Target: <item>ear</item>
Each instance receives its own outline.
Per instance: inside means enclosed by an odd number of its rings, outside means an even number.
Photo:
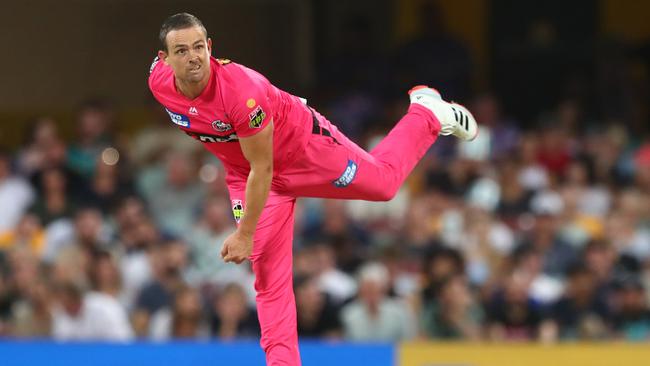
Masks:
[[[158,58],[164,62],[166,64],[167,64],[166,60],[168,56],[168,55],[165,51],[159,50],[157,56],[158,54]]]
[[[212,54],[212,42],[211,38],[207,38],[207,47],[209,54]]]

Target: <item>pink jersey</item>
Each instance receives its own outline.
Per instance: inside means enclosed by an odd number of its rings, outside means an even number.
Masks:
[[[302,100],[275,87],[262,75],[241,65],[225,60],[210,58],[211,73],[208,84],[201,94],[192,101],[176,90],[173,69],[156,58],[151,66],[148,84],[154,96],[165,108],[173,123],[190,136],[203,143],[205,147],[223,162],[229,175],[245,177],[251,169],[242,152],[238,141],[239,137],[247,137],[256,134],[272,121],[274,125],[273,150],[274,156],[274,172],[280,171],[298,156],[304,149],[312,129],[312,113]]]

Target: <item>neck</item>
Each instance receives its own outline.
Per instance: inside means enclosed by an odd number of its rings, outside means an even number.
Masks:
[[[211,70],[210,71],[205,78],[197,82],[189,82],[181,80],[177,78],[175,79],[175,83],[178,91],[186,97],[190,99],[194,99],[200,95],[206,87],[209,81]]]

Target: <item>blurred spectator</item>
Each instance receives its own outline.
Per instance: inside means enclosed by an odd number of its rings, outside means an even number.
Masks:
[[[68,148],[67,157],[68,164],[73,171],[85,178],[89,179],[94,175],[96,167],[96,163],[99,159],[104,149],[112,145],[112,140],[109,134],[113,124],[114,112],[109,102],[102,99],[90,99],[85,101],[80,105],[77,118],[78,120],[78,127],[76,143]]]
[[[10,250],[14,248],[26,248],[35,255],[40,256],[45,248],[45,232],[38,217],[33,214],[27,213],[22,217],[13,230],[10,230],[0,234],[0,250]]]
[[[209,285],[222,286],[230,282],[246,283],[251,275],[245,265],[239,265],[223,262],[221,255],[221,248],[227,236],[235,229],[231,211],[230,201],[226,197],[215,196],[207,199],[203,206],[202,214],[196,226],[187,234],[191,260],[188,272],[188,278],[191,283],[198,286]]]
[[[62,170],[57,168],[48,168],[42,172],[41,176],[39,197],[30,209],[30,212],[34,213],[40,220],[44,226],[45,226],[59,219],[69,219],[73,217],[76,208],[76,204],[69,194],[69,188],[67,184],[66,176]]]
[[[32,203],[34,199],[34,192],[29,183],[19,176],[15,176],[11,174],[11,157],[8,152],[0,150],[0,207],[3,207],[0,211],[0,236],[14,228],[26,210]]]
[[[636,172],[636,183],[640,190],[647,194],[650,194],[650,142],[646,142],[635,152],[634,161],[635,168]]]
[[[583,254],[583,259],[586,265],[593,275],[599,287],[603,287],[608,284],[612,277],[614,266],[617,258],[617,254],[608,241],[596,240],[592,240],[585,246]]]
[[[385,266],[389,274],[389,296],[397,297],[406,301],[414,308],[416,308],[420,294],[421,279],[421,260],[417,260],[405,254],[400,245],[395,244],[381,249],[379,253],[375,256],[379,262]]]
[[[543,271],[545,265],[543,252],[531,245],[522,245],[516,249],[511,259],[512,265],[512,269],[516,276],[520,277],[522,281],[526,283],[528,294],[531,300],[542,305],[549,305],[559,299],[563,291],[563,285],[562,278],[548,274]]]
[[[421,314],[422,322],[422,331],[428,337],[438,339],[457,339],[476,340],[481,338],[481,329],[483,317],[483,312],[477,302],[473,299],[469,288],[463,276],[456,274],[452,274],[439,282],[435,300],[433,299],[427,299]]]
[[[429,254],[424,258],[423,265],[423,276],[424,278],[422,286],[422,296],[426,306],[426,301],[434,301],[437,297],[438,289],[441,283],[447,279],[456,275],[464,275],[465,263],[461,253],[454,249],[448,248],[437,243],[432,243]]]
[[[55,289],[56,297],[52,318],[52,335],[55,339],[64,341],[81,340],[127,341],[133,338],[133,332],[129,323],[128,316],[125,310],[116,299],[109,295],[96,292],[90,292],[84,293],[82,289],[70,282],[65,282],[57,285]]]
[[[150,251],[161,241],[159,232],[152,221],[147,215],[144,208],[144,203],[138,198],[130,195],[121,202],[114,215],[116,228],[116,240],[114,244],[118,252],[118,261],[123,283],[123,300],[127,308],[131,310],[138,294],[143,286],[153,279]]]
[[[117,207],[123,198],[132,195],[134,191],[130,181],[124,178],[125,164],[124,159],[119,157],[119,151],[112,149],[102,154],[108,156],[100,158],[96,164],[95,172],[90,181],[89,186],[83,197],[84,202],[91,202],[100,208],[103,214],[107,214]]]
[[[16,247],[6,252],[0,252],[2,259],[0,263],[0,334],[10,334],[15,331],[21,331],[39,333],[49,329],[46,323],[48,319],[47,315],[48,309],[43,302],[34,303],[35,308],[30,307],[32,298],[42,299],[38,293],[38,284],[42,279],[45,284],[45,274],[36,255],[28,247]],[[24,316],[24,324],[17,324],[20,316]],[[21,326],[21,329],[12,329],[11,326]],[[38,305],[45,305],[45,307],[38,307]]]
[[[514,238],[513,234],[507,226],[500,222],[488,211],[482,208],[470,205],[466,210],[463,220],[463,232],[460,247],[466,261],[468,279],[472,285],[483,285],[497,275],[503,270],[505,259],[513,249],[514,245]]]
[[[339,304],[354,297],[357,290],[357,285],[354,279],[349,275],[341,270],[337,267],[335,253],[332,247],[323,243],[315,243],[311,248],[315,257],[315,273],[316,279],[319,289],[325,293],[335,302]]]
[[[520,136],[520,129],[515,122],[503,115],[503,111],[498,98],[492,93],[487,93],[479,94],[474,100],[471,106],[472,113],[485,130],[480,132],[479,136],[488,134],[490,138],[490,157],[495,160],[499,160],[507,157],[516,151]],[[469,147],[472,144],[461,144]]]
[[[551,307],[549,314],[554,327],[559,333],[559,339],[602,339],[606,337],[608,329],[607,329],[610,317],[608,306],[604,293],[600,292],[595,274],[583,264],[576,264],[569,269],[568,280],[565,293],[562,298]]]
[[[164,158],[165,153],[171,150],[181,151],[186,154],[192,154],[203,149],[201,145],[196,143],[196,141],[180,131],[170,128],[170,123],[169,116],[163,107],[155,100],[151,94],[148,94],[146,103],[147,115],[146,127],[137,132],[129,142],[129,155],[137,167],[146,167]]]
[[[520,220],[523,215],[528,213],[530,202],[532,195],[532,190],[524,185],[520,178],[522,167],[515,161],[508,159],[499,160],[499,175],[500,199],[496,208],[496,212],[503,222],[513,229],[520,229]]]
[[[176,339],[189,338],[206,338],[208,335],[208,329],[203,325],[205,324],[202,305],[200,296],[197,290],[190,287],[184,287],[176,293],[172,314],[172,329],[171,336]]]
[[[416,200],[412,200],[409,205],[405,214],[403,234],[401,240],[404,244],[401,248],[411,257],[422,259],[421,255],[428,250],[432,239],[437,236],[440,226],[437,222],[438,218],[449,205],[448,200],[443,195],[438,192],[431,192],[431,193],[421,196]]]
[[[534,191],[540,190],[548,187],[550,183],[549,171],[538,161],[539,140],[535,134],[528,134],[523,136],[522,137],[518,153],[521,160],[521,169],[519,170],[518,179],[520,184],[525,190]]]
[[[366,249],[365,245],[369,240],[367,232],[359,225],[349,218],[344,201],[338,200],[322,200],[322,215],[319,220],[312,223],[305,228],[304,235],[307,240],[316,241],[326,241],[333,247],[336,255],[336,263],[339,268],[349,273],[354,271],[362,261],[365,254]]]
[[[523,239],[524,244],[532,245],[543,257],[543,271],[547,274],[553,276],[562,276],[567,270],[569,265],[575,261],[577,255],[576,250],[562,240],[559,234],[560,216],[563,212],[565,208],[564,203],[561,196],[555,192],[551,191],[543,191],[534,196],[531,202],[531,210],[534,214],[534,225],[527,238]]]
[[[533,300],[528,295],[528,286],[529,280],[523,276],[512,273],[505,281],[504,287],[495,294],[487,306],[488,335],[491,340],[498,341],[529,341],[537,339],[541,323],[543,319],[543,313],[540,305]]]
[[[566,131],[549,123],[541,132],[539,147],[537,154],[537,160],[549,173],[555,177],[563,177],[566,173],[566,171],[571,160],[571,154],[569,141]]]
[[[566,181],[560,191],[565,207],[563,220],[564,224],[559,235],[566,242],[576,248],[581,248],[588,240],[604,238],[604,219],[609,209],[611,198],[609,190],[601,186],[590,184],[588,163],[583,160],[575,160],[569,165],[566,177]]]
[[[639,279],[632,276],[627,276],[618,282],[615,292],[613,321],[614,329],[618,336],[623,339],[633,341],[641,341],[650,339],[650,310],[647,299],[645,297],[644,289]]]
[[[185,286],[181,286],[175,291],[170,308],[163,309],[155,313],[151,321],[151,330],[150,337],[156,340],[174,339],[207,338],[209,333],[205,323],[204,313],[199,293],[196,289]]]
[[[119,271],[116,263],[112,255],[105,251],[96,251],[92,259],[92,265],[89,271],[90,282],[93,289],[98,292],[111,296],[121,301],[121,280]]]
[[[52,305],[52,292],[50,282],[45,278],[42,275],[39,280],[35,281],[30,285],[28,293],[20,300],[15,303],[12,307],[12,314],[10,328],[10,332],[11,336],[22,338],[44,338],[52,335],[52,315],[51,311]]]
[[[316,277],[302,276],[294,278],[294,291],[296,298],[298,330],[298,336],[308,338],[340,338],[342,334],[341,320],[339,318],[339,309],[326,294],[319,287]]]
[[[72,277],[65,277],[69,279],[79,278],[79,273],[77,273],[71,268],[78,268],[83,274],[88,273],[89,267],[83,267],[84,264],[90,265],[89,261],[95,253],[102,249],[108,249],[108,241],[101,212],[97,208],[91,207],[81,208],[76,212],[74,224],[74,238],[62,246],[57,246],[51,245],[47,247],[43,257],[47,259],[51,258],[55,263],[55,268],[70,273]]]
[[[29,177],[46,168],[62,165],[65,161],[65,146],[59,137],[55,121],[47,116],[33,120],[29,125],[28,130],[28,135],[21,150],[17,154],[17,163],[18,171],[25,176]]]
[[[224,287],[212,301],[212,319],[210,323],[210,329],[212,335],[224,340],[238,338],[248,338],[259,337],[260,332],[259,325],[256,313],[248,304],[246,292],[239,284],[231,283]]]
[[[650,258],[650,229],[642,224],[642,218],[644,207],[644,197],[639,191],[633,190],[624,190],[619,194],[615,209],[611,211],[606,223],[606,237],[613,245],[619,254],[625,254],[630,255],[639,260],[644,260]]]
[[[382,265],[375,262],[362,265],[358,275],[359,292],[358,299],[342,308],[341,317],[345,338],[352,341],[399,341],[413,338],[416,334],[415,323],[411,309],[401,301],[392,299],[387,296],[388,286],[388,270]]]
[[[164,166],[155,166],[142,171],[138,177],[137,184],[140,192],[145,199],[155,220],[164,232],[178,236],[186,234],[187,228],[194,224],[195,216],[202,204],[205,197],[204,187],[198,184],[195,165],[188,155],[177,152],[173,152],[168,155]]]
[[[174,305],[174,294],[178,291],[187,286],[184,277],[187,264],[187,249],[185,243],[177,239],[170,239],[153,249],[152,257],[153,265],[154,280],[144,285],[137,297],[133,314],[133,323],[137,334],[141,336],[149,334],[153,335],[158,334],[159,328],[157,324],[153,323],[153,319],[159,311],[168,311]]]

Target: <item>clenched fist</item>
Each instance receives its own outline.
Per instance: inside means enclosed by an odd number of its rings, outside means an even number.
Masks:
[[[234,233],[227,237],[221,251],[221,255],[225,262],[233,262],[237,264],[240,264],[252,254],[253,244],[253,237],[243,234],[236,230]]]

